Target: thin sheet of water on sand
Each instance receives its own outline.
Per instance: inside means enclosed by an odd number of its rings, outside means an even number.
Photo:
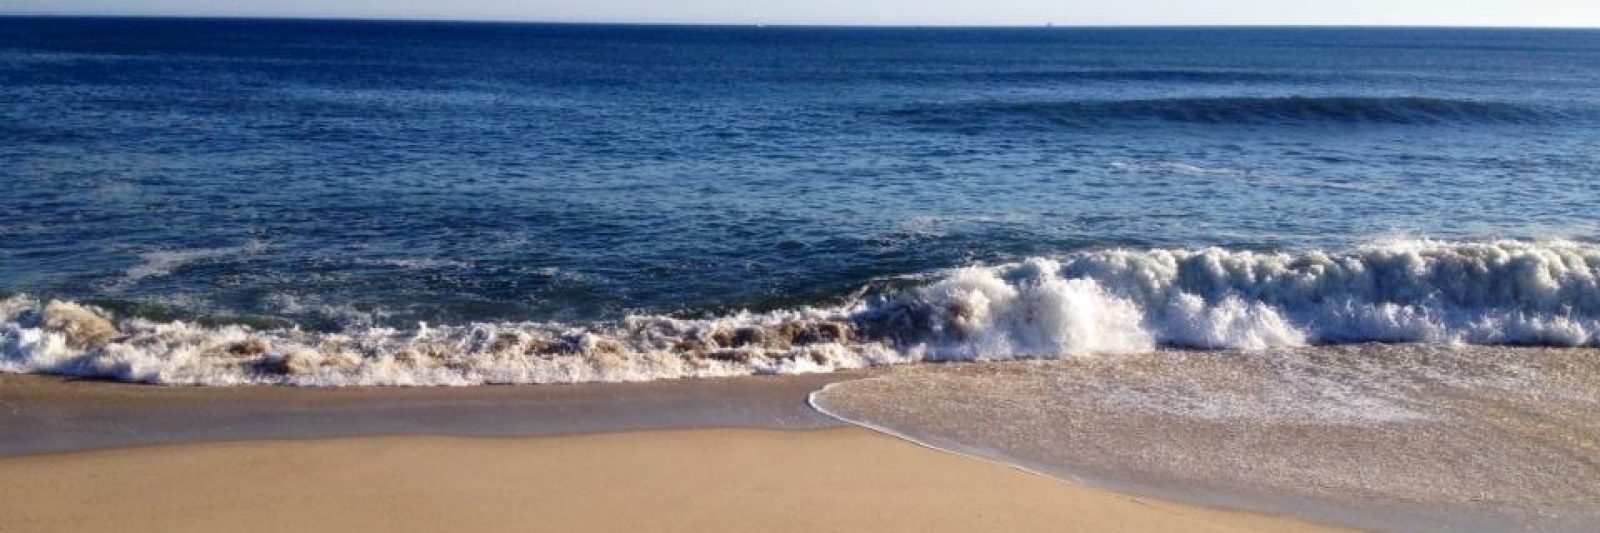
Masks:
[[[57,377],[0,374],[0,457],[77,450],[223,440],[324,438],[383,435],[526,436],[723,427],[789,429],[812,429],[840,424],[806,406],[805,396],[830,382],[860,377],[855,373],[670,381],[648,383],[442,388],[364,387],[328,388],[262,387],[172,387],[66,380]]]
[[[814,396],[814,404],[828,412],[942,448],[1005,461],[1038,471],[1186,501],[1297,514],[1332,523],[1393,531],[1587,531],[1600,521],[1600,350],[1419,345],[1355,345],[1252,352],[1164,352],[1141,355],[967,365],[931,365],[902,368],[879,377],[833,385]]]

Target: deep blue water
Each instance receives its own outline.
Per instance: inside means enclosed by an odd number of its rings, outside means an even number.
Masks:
[[[266,21],[0,18],[0,292],[76,299],[155,316],[236,316],[330,328],[366,316],[384,323],[610,319],[637,312],[694,315],[835,301],[869,283],[946,268],[1103,248],[1201,247],[1272,250],[1341,249],[1391,235],[1458,240],[1600,237],[1600,32],[1407,29],[838,29]]]

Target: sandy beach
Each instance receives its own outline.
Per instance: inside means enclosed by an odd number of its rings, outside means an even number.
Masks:
[[[924,448],[857,428],[796,431],[715,429],[525,438],[394,437],[205,443],[0,458],[0,501],[6,502],[0,532],[90,531],[578,531],[796,531],[1330,531],[1291,519],[1208,509],[1106,492]]]
[[[0,533],[127,532],[1161,532],[1600,533],[1600,111],[1600,0],[1416,2],[916,2],[647,2],[639,0],[222,2],[215,0],[0,0],[0,478]]]
[[[839,422],[807,408],[805,394],[849,374],[559,387],[383,388],[304,389],[277,387],[200,388],[160,387],[0,374],[0,532],[107,531],[1311,531],[1329,530],[1295,519],[1209,508],[1111,492],[931,449]]]

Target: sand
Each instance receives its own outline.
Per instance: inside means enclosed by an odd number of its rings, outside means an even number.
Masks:
[[[1332,531],[1292,519],[1182,505],[1107,492],[932,450],[855,427],[804,431],[709,429],[527,438],[389,437],[201,443],[0,458],[0,530],[10,533],[65,531],[175,532],[186,531],[264,532],[269,531],[680,531],[687,532],[952,531],[1096,531]]]
[[[845,373],[665,381],[645,383],[439,388],[374,387],[314,388],[259,386],[229,387],[170,387],[67,379],[47,376],[0,374],[0,457],[18,455],[194,442],[411,435],[520,437],[707,428],[812,429],[844,425],[808,407],[806,395],[832,382],[860,377],[858,373]]]
[[[1534,531],[1600,533],[1600,353],[1590,349],[1373,344],[1296,348],[1243,353],[1205,352],[1139,354],[966,365],[914,365],[878,377],[833,385],[815,398],[818,406],[847,419],[877,425],[938,446],[998,459],[1112,490],[1202,504],[1286,514],[1323,522],[1390,532],[1442,531],[1465,532]]]

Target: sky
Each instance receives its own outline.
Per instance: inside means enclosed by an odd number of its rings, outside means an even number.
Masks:
[[[1600,0],[986,0],[271,0],[0,0],[0,13],[21,14],[284,17],[673,23],[891,25],[1252,25],[1387,25],[1600,27]]]

